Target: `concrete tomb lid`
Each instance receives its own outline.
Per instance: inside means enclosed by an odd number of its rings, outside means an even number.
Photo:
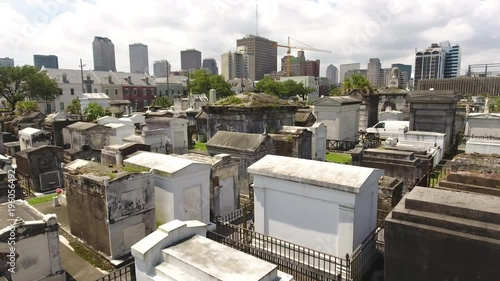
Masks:
[[[383,171],[378,169],[369,168],[339,164],[310,160],[288,157],[272,155],[268,155],[263,158],[252,165],[248,169],[248,173],[252,174],[312,185],[354,193],[359,193],[361,188],[370,177],[375,176],[378,178],[376,180],[378,183],[379,177],[383,176]]]

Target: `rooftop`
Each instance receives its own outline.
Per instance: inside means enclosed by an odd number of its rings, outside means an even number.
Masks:
[[[193,165],[206,166],[209,171],[210,165],[186,159],[184,159],[170,155],[142,151],[138,151],[129,158],[123,161],[126,164],[149,168],[163,173],[168,175],[166,176],[171,176]]]
[[[24,129],[23,129],[19,131],[19,134],[31,135],[36,134],[41,132],[43,132],[39,129],[29,127]]]
[[[67,127],[67,128],[77,130],[86,130],[94,127],[98,125],[97,124],[88,122],[77,122],[72,124],[68,126]]]
[[[214,147],[223,148],[227,148],[250,152],[257,151],[259,147],[266,139],[271,137],[270,136],[261,134],[255,134],[235,132],[222,131],[218,131],[206,144],[207,148]]]
[[[318,186],[327,188],[340,190],[355,193],[359,193],[362,186],[372,175],[383,176],[383,170],[346,165],[310,160],[272,155],[268,155],[263,158],[252,165],[248,168],[248,172],[252,174],[275,178]]]
[[[344,105],[357,104],[361,104],[362,102],[361,100],[355,99],[348,96],[328,96],[317,100],[313,102],[313,105],[318,106],[330,106],[328,105],[335,106]]]
[[[109,99],[109,96],[104,93],[83,93],[81,97],[78,99],[83,100],[90,99],[88,100],[95,99]]]
[[[207,238],[199,235],[195,235],[189,239],[176,245],[163,250],[167,255],[172,256],[181,261],[205,273],[210,276],[215,280],[262,280],[272,272],[277,270],[277,266],[268,262],[262,260],[240,251],[236,250]]]

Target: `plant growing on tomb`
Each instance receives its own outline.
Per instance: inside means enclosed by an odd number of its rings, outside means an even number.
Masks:
[[[37,102],[32,100],[25,100],[17,102],[16,107],[16,112],[15,110],[16,115],[21,116],[26,116],[31,113],[39,110],[39,108]]]
[[[97,120],[99,118],[105,116],[105,112],[104,108],[100,105],[96,103],[90,103],[84,112],[85,120],[88,122],[93,122]]]
[[[67,106],[67,112],[71,114],[80,114],[81,108],[81,104],[79,99],[77,97],[75,100],[74,98],[69,106]]]

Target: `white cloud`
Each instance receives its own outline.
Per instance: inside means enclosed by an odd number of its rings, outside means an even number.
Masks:
[[[154,60],[168,59],[176,70],[180,67],[180,51],[187,48],[195,48],[202,51],[202,57],[214,57],[220,62],[221,53],[236,49],[236,39],[255,32],[255,1],[239,0],[185,0],[181,1],[167,0],[116,1],[112,0],[5,0],[0,3],[2,14],[0,18],[0,57],[7,56],[14,57],[17,64],[32,64],[34,53],[59,55],[60,68],[77,68],[81,57],[89,69],[93,67],[91,44],[95,35],[109,37],[115,44],[117,68],[122,71],[129,71],[128,45],[135,42],[141,42],[148,45],[151,68]],[[498,29],[499,22],[495,16],[500,10],[500,4],[493,0],[417,0],[352,0],[348,1],[332,0],[277,0],[267,1],[259,0],[259,34],[284,44],[289,36],[315,48],[331,50],[332,54],[306,51],[306,59],[320,59],[323,74],[327,65],[354,62],[366,64],[371,57],[379,57],[385,68],[396,62],[413,64],[414,48],[425,48],[432,42],[449,40],[462,46],[463,69],[469,61],[476,63],[498,61],[490,55],[499,53],[494,48],[500,40],[492,31]],[[278,61],[287,51],[280,47]]]

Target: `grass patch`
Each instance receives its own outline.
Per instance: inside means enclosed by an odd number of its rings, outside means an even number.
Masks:
[[[73,237],[69,235],[62,231],[61,234],[68,240],[69,244],[74,250],[75,253],[83,259],[90,263],[93,266],[110,272],[116,269],[103,257]]]
[[[196,150],[207,151],[206,143],[204,143],[197,141],[194,146],[195,151]]]
[[[221,102],[217,104],[220,105],[224,106],[231,105],[235,105],[242,104],[246,102],[248,102],[247,101],[243,99],[236,96],[231,96],[226,99],[221,101]]]
[[[142,167],[133,165],[127,165],[122,167],[123,171],[125,171],[131,173],[136,173],[149,172],[150,169],[146,167]]]
[[[38,197],[31,198],[26,200],[27,201],[29,205],[34,205],[38,204],[52,201],[52,198],[55,196],[57,196],[57,193],[53,193],[53,194],[46,195]]]
[[[352,158],[350,154],[343,153],[339,153],[329,152],[326,156],[326,161],[328,162],[342,164],[347,164],[351,165],[352,163]]]

